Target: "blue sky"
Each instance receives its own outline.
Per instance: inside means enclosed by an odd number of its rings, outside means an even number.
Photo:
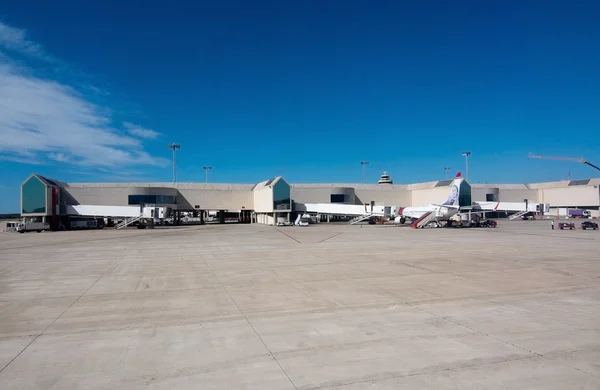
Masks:
[[[471,182],[527,182],[598,176],[591,168],[577,163],[527,159],[527,153],[581,157],[600,164],[600,30],[597,23],[600,7],[599,1],[412,1],[408,2],[302,1],[141,2],[0,0],[0,212],[18,211],[19,184],[33,171],[65,181],[172,181],[168,143],[177,142],[183,146],[178,153],[178,181],[204,181],[203,165],[212,165],[211,182],[255,182],[280,174],[291,182],[361,182],[360,160],[369,160],[368,179],[373,182],[386,169],[398,183],[443,179],[445,166],[464,171],[463,149],[471,150],[470,167]]]

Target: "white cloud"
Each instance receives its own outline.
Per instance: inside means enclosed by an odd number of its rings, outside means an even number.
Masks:
[[[0,58],[0,159],[30,163],[42,163],[49,160],[91,167],[121,167],[125,165],[146,165],[163,166],[169,163],[169,159],[153,157],[144,150],[141,140],[130,136],[114,126],[110,108],[95,104],[71,86],[54,80],[44,79],[35,75],[35,70],[29,67],[17,67],[5,53]],[[0,23],[0,45],[25,53],[43,56],[43,51],[38,45],[26,39],[24,31],[10,27]],[[156,132],[128,123],[127,131],[140,137],[151,139],[159,135]]]
[[[157,138],[160,134],[157,132],[150,129],[146,129],[130,122],[124,122],[123,124],[124,126],[130,134],[143,138],[148,139],[153,139]]]
[[[140,171],[130,170],[112,170],[100,168],[97,171],[91,172],[83,170],[68,170],[68,172],[75,176],[76,180],[75,182],[82,182],[80,178],[85,177],[93,176],[95,178],[101,178],[102,180],[109,181],[122,182],[129,181],[138,182],[144,180],[144,173]]]
[[[69,162],[70,158],[63,153],[49,153],[48,156],[49,159],[59,162]]]
[[[21,53],[30,55],[48,60],[52,58],[46,55],[40,45],[27,39],[26,38],[26,30],[12,27],[0,22],[0,45],[7,49],[17,51]]]
[[[47,163],[34,157],[32,158],[24,157],[20,157],[9,155],[3,154],[0,150],[0,160],[7,161],[15,162],[23,164],[36,165],[43,165]]]
[[[98,95],[105,96],[109,96],[110,94],[110,92],[104,89],[97,87],[93,85],[89,85],[86,87]]]

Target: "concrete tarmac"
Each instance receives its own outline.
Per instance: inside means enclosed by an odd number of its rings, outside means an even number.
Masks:
[[[0,234],[0,389],[263,389],[600,389],[600,231],[552,231],[548,221],[500,221],[497,229],[415,229],[391,226],[312,225],[308,227],[273,227],[257,225],[220,225],[148,230],[115,230],[13,234]]]

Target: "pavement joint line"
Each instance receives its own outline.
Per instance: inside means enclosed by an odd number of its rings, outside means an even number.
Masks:
[[[14,357],[0,370],[0,375],[6,369],[30,346],[40,337],[53,325],[86,294],[95,284],[112,270],[120,261],[124,259],[131,250],[136,247],[141,240],[138,240],[135,244],[130,247],[123,255],[123,256],[118,259],[99,277],[81,294],[55,319],[38,334]]]
[[[437,370],[417,372],[413,373],[405,374],[382,376],[377,378],[351,382],[344,382],[339,384],[329,385],[331,384],[319,385],[315,387],[305,386],[304,389],[316,390],[326,388],[332,388],[365,383],[392,379],[416,377],[424,375],[432,375],[444,372],[457,371],[500,364],[511,362],[528,360],[541,358],[540,356],[534,355],[525,355],[525,356],[485,363],[455,367],[451,367]]]
[[[470,297],[474,299],[484,299],[493,303],[510,304],[501,302],[495,302],[494,299],[503,298],[531,296],[539,294],[548,294],[565,291],[581,291],[593,287],[586,284],[561,288],[554,290],[552,289],[513,294],[507,293],[489,294],[477,295]],[[209,290],[219,287],[216,286],[212,287],[173,288],[160,290],[131,291],[124,294],[159,293],[166,292],[183,292],[197,290]],[[372,277],[346,278],[336,278],[319,280],[301,281],[292,281],[290,282],[303,284],[310,283],[327,282],[328,280],[339,281],[367,280],[370,279],[380,278],[383,276],[376,276]],[[439,298],[441,299],[423,300],[400,302],[403,304],[417,305],[444,302],[452,302],[461,298],[453,298],[447,299]],[[61,299],[75,297],[78,295],[67,295],[63,296],[56,296],[33,298],[35,300],[56,299]],[[121,295],[125,293],[121,292],[106,292],[102,293],[88,294],[95,296],[100,296]],[[14,298],[8,299],[0,298],[0,302],[17,301],[30,301],[32,298]],[[247,284],[241,283],[228,284],[229,287],[243,287]],[[183,273],[167,274],[167,276],[188,275]],[[246,269],[261,269],[261,267],[249,267]],[[211,272],[203,272],[200,274],[211,274]],[[359,308],[362,306],[353,306],[350,308]],[[403,277],[407,275],[395,275],[398,277]],[[390,305],[383,305],[385,307]]]
[[[276,228],[275,230],[286,236],[291,239],[295,241],[299,244],[302,244],[302,242],[301,242],[295,238],[279,229]]]
[[[570,368],[574,369],[583,373],[591,376],[591,377],[600,379],[600,377],[590,373],[584,370],[577,367],[575,367],[563,362],[564,365]]]
[[[226,292],[230,299],[237,308],[253,331],[261,342],[266,350],[267,350],[272,358],[277,364],[295,390],[298,389],[288,374],[284,369],[281,364],[276,358],[273,353],[256,330],[245,313],[244,313],[240,307],[231,295],[228,290],[225,286],[221,281],[217,274],[213,272],[213,274],[218,281],[225,292]],[[207,267],[212,270],[212,269],[207,262]]]
[[[338,236],[342,234],[344,232],[338,232],[340,233],[335,234],[320,241],[317,243],[322,243],[330,239]]]
[[[429,311],[422,308],[417,305],[410,305],[417,309],[441,319],[461,327],[468,329],[472,331],[491,338],[503,343],[514,347],[538,356],[543,357],[544,355],[534,351],[529,350],[512,343],[505,341],[485,332],[472,328],[468,326],[452,320],[446,316],[441,316]],[[491,303],[495,302],[485,299],[487,301]]]

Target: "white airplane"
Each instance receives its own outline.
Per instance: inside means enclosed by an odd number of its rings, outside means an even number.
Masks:
[[[394,220],[394,224],[404,224],[408,219],[412,221],[421,221],[425,222],[435,220],[441,221],[449,219],[458,213],[461,207],[467,207],[471,206],[471,186],[465,181],[460,172],[458,172],[455,178],[452,182],[449,196],[447,200],[440,204],[431,204],[427,206],[419,206],[399,208],[397,215]]]

